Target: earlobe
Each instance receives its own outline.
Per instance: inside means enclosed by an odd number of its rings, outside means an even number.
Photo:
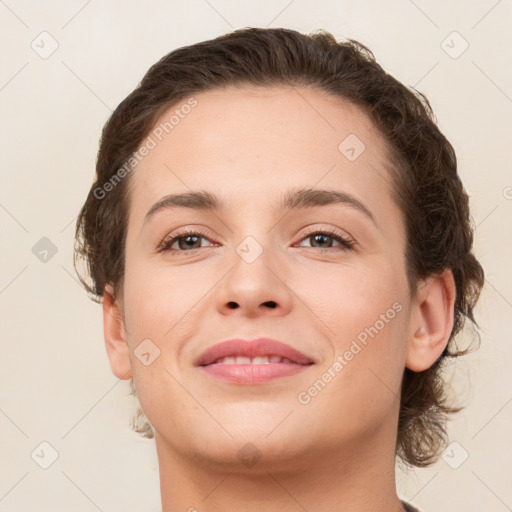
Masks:
[[[454,323],[454,310],[456,290],[453,274],[450,269],[445,269],[440,275],[432,276],[427,279],[418,294],[417,299],[413,305],[411,311],[410,331],[407,348],[406,367],[415,372],[419,372],[430,368],[442,354],[447,345]]]
[[[110,364],[111,369],[115,376],[123,380],[127,380],[132,378],[132,373],[129,352],[129,346],[126,339],[126,335],[121,307],[115,297],[114,291],[111,284],[107,284],[104,289],[102,305],[103,307],[103,316],[104,334],[106,349]]]

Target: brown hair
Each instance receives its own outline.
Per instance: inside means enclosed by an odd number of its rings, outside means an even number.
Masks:
[[[405,86],[383,70],[369,49],[355,40],[338,41],[328,32],[320,30],[307,35],[288,29],[244,28],[213,39],[177,49],[166,55],[150,68],[137,88],[120,103],[103,128],[96,168],[96,179],[79,214],[76,228],[74,264],[83,257],[92,283],[87,283],[77,270],[80,280],[95,301],[100,303],[105,284],[112,283],[117,297],[122,297],[130,176],[126,176],[112,187],[107,185],[136,151],[154,126],[156,121],[168,108],[195,93],[228,86],[271,86],[278,85],[307,86],[349,101],[369,115],[387,143],[389,168],[393,184],[393,199],[401,210],[406,227],[406,269],[411,295],[416,294],[418,281],[448,269],[453,272],[456,288],[454,324],[447,347],[432,367],[422,372],[404,371],[395,454],[406,464],[426,467],[437,459],[447,440],[446,415],[462,409],[449,406],[446,385],[442,377],[444,365],[448,358],[466,354],[468,350],[454,350],[455,336],[463,327],[467,317],[478,327],[472,313],[484,283],[484,271],[472,252],[473,229],[468,197],[458,175],[455,150],[438,128],[429,102],[423,94]],[[153,429],[139,408],[134,429],[148,437],[153,437]],[[132,378],[131,393],[136,395]],[[98,194],[98,190],[108,190],[107,194]]]

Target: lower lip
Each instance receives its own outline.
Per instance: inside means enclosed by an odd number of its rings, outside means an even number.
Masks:
[[[246,364],[225,364],[220,363],[200,367],[212,376],[225,380],[241,384],[256,384],[266,382],[276,378],[294,375],[304,371],[313,365],[305,365],[289,363]]]

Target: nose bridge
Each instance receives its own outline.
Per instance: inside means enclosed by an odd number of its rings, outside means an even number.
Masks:
[[[272,262],[277,263],[279,256],[276,250],[275,244],[272,239],[273,232],[268,232],[267,228],[261,228],[257,230],[248,228],[239,230],[241,240],[235,245],[234,250],[235,256],[234,261],[235,269],[243,274],[257,274],[259,280],[265,279],[262,274],[271,273]]]
[[[272,229],[273,222],[267,208],[260,204],[242,197],[239,203],[239,207],[234,211],[233,222],[230,228],[233,239],[234,248],[237,253],[246,263],[255,261],[263,251],[264,248],[267,249],[273,245],[272,239],[275,235],[275,230]]]

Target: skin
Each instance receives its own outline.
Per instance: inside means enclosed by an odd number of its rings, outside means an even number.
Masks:
[[[405,273],[405,230],[401,212],[392,200],[384,141],[370,120],[358,107],[317,90],[285,87],[260,88],[250,87],[210,91],[194,95],[199,104],[142,160],[130,178],[130,203],[126,247],[126,267],[123,294],[115,299],[113,286],[106,285],[103,303],[105,341],[111,369],[118,378],[134,380],[141,406],[155,429],[163,511],[268,511],[402,511],[395,484],[395,448],[400,390],[404,367],[418,372],[431,366],[446,347],[453,324],[454,284],[450,270],[420,283],[417,298],[410,296]],[[249,386],[224,382],[194,367],[193,360],[208,347],[233,337],[252,339],[262,336],[280,339],[312,357],[317,363],[299,374]],[[372,211],[376,224],[352,206],[337,204],[286,212],[275,207],[284,192],[293,188],[338,190],[352,194]],[[371,326],[397,302],[403,308],[306,404],[298,402],[298,394],[309,389],[366,328]],[[144,224],[145,213],[164,195],[202,189],[223,197],[228,209],[216,213],[182,208],[160,211]],[[192,245],[201,249],[189,254],[183,240],[172,245],[179,255],[155,251],[164,238],[186,227],[199,228],[208,234]],[[367,148],[352,162],[337,147],[350,134],[356,134]],[[316,245],[312,232],[333,228],[358,243],[348,250],[330,236]],[[250,265],[235,250],[250,235],[264,250]],[[160,350],[159,357],[146,367],[133,353],[145,338]],[[261,457],[251,468],[238,455],[247,442]],[[167,120],[175,105],[160,118]]]

